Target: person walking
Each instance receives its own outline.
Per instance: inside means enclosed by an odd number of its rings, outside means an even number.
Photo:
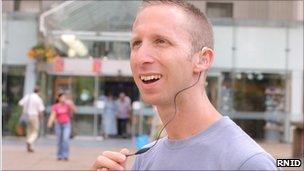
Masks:
[[[104,133],[105,138],[110,137],[108,136],[112,137],[116,135],[117,135],[117,129],[116,118],[116,114],[118,110],[118,106],[116,102],[115,100],[114,102],[113,95],[110,93],[109,93],[105,101],[104,112],[102,120],[104,127]]]
[[[25,114],[28,119],[26,134],[27,135],[26,140],[26,147],[28,152],[34,152],[33,148],[33,144],[37,138],[38,137],[39,129],[39,123],[43,116],[43,112],[45,109],[45,105],[44,107],[43,101],[40,96],[40,87],[35,85],[34,92],[30,94],[23,97],[18,103],[19,105],[23,107],[23,113]]]
[[[128,137],[127,128],[130,118],[131,112],[131,105],[130,101],[131,101],[129,97],[125,95],[126,94],[122,92],[119,94],[119,98],[117,102],[118,106],[117,118],[118,130],[118,135],[124,137],[122,138],[126,138]]]
[[[75,109],[74,107],[70,105],[69,101],[67,101],[65,93],[60,93],[57,98],[56,102],[52,107],[51,114],[49,118],[47,126],[50,128],[54,125],[52,124],[55,123],[55,131],[57,139],[57,159],[59,160],[63,160],[68,161],[69,153],[69,142],[71,131],[71,116]]]

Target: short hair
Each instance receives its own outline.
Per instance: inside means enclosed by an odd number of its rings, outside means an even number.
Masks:
[[[143,0],[143,2],[140,7],[139,11],[140,11],[149,6],[158,5],[172,5],[177,7],[184,11],[187,16],[188,14],[190,23],[191,26],[188,31],[191,37],[192,43],[192,53],[198,52],[199,51],[204,47],[208,47],[212,49],[214,49],[213,31],[212,26],[205,14],[196,7],[193,5],[183,0]]]
[[[34,93],[39,93],[40,92],[40,88],[37,84],[34,88]]]

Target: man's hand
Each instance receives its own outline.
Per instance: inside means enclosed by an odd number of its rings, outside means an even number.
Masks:
[[[93,164],[91,170],[124,170],[125,168],[126,163],[127,159],[126,155],[129,154],[129,150],[125,148],[120,151],[121,152],[105,151],[101,154],[103,155],[98,156],[96,160]]]

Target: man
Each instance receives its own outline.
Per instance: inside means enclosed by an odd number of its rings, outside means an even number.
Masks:
[[[126,138],[128,137],[127,132],[127,127],[130,119],[131,107],[131,101],[129,97],[124,94],[126,93],[121,92],[117,101],[118,108],[117,117],[118,135],[124,137],[122,138]]]
[[[133,166],[133,170],[277,170],[274,163],[274,159],[267,153],[245,133],[230,119],[221,115],[211,104],[207,97],[204,86],[206,74],[214,58],[212,27],[203,13],[193,6],[184,1],[148,1],[143,3],[133,25],[131,44],[131,67],[134,79],[144,101],[156,106],[162,122],[169,124],[165,127],[168,136],[159,140],[156,144],[152,143],[146,146],[151,148],[144,153],[137,155]],[[128,152],[127,148],[118,152],[105,151],[97,159],[92,166],[92,170],[101,169],[120,170],[124,169]],[[175,95],[177,110],[175,112]]]
[[[42,117],[42,113],[45,109],[45,107],[41,98],[39,97],[40,93],[40,89],[37,85],[34,89],[34,93],[27,95],[20,100],[18,104],[23,107],[23,112],[27,114],[28,115],[27,134],[27,138],[26,142],[27,146],[27,151],[30,152],[34,152],[33,148],[33,144],[36,139],[37,139],[39,131],[39,121]]]

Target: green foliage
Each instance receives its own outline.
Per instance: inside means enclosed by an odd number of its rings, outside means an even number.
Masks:
[[[12,111],[11,116],[8,122],[8,127],[10,131],[13,135],[17,135],[17,132],[16,127],[19,123],[19,119],[22,113],[22,107],[18,106],[13,106],[13,110]]]

